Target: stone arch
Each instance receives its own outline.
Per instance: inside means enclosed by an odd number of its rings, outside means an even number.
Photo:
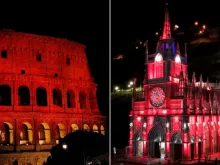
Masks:
[[[54,88],[52,92],[53,96],[53,104],[58,106],[62,107],[62,93],[60,89],[56,88],[55,89]]]
[[[36,101],[38,106],[47,106],[47,92],[45,88],[43,87],[38,87],[36,90]]]
[[[59,143],[59,139],[62,138],[64,138],[66,134],[66,132],[64,124],[60,123],[58,124],[57,125],[55,129],[55,133],[56,143],[58,144]]]
[[[71,124],[72,133],[73,132],[74,132],[78,130],[79,130],[79,128],[77,124]]]
[[[100,128],[101,134],[104,135],[105,135],[105,129],[103,125],[101,125]]]
[[[11,87],[9,85],[3,84],[5,85],[0,85],[0,105],[2,105],[6,106],[11,105]]]
[[[1,144],[7,145],[9,144],[13,144],[14,140],[13,133],[13,128],[12,124],[8,122],[4,122],[3,125],[3,127],[0,134],[1,134],[0,139]]]
[[[84,132],[85,131],[89,131],[90,129],[88,125],[89,124],[84,124],[83,127]]]
[[[171,142],[174,143],[182,143],[182,139],[179,132],[174,132],[172,136],[171,137]]]
[[[19,101],[18,99],[18,105],[26,106],[30,105],[30,91],[28,87],[24,85],[23,85],[19,87],[18,90],[18,97]]]
[[[143,156],[143,140],[142,142],[143,139],[142,134],[140,129],[137,129],[134,135],[133,140],[134,147],[133,150],[134,155],[139,156]]]
[[[172,136],[171,137],[171,142],[170,147],[171,151],[170,149],[171,158],[174,158],[172,159],[177,160],[182,159],[182,141],[181,134],[178,132],[174,132]]]
[[[27,122],[23,122],[21,127],[20,138],[20,144],[22,145],[31,144],[33,141],[33,132],[31,124]]]
[[[75,108],[76,107],[75,98],[75,94],[73,90],[68,90],[67,93],[67,107],[70,108]]]
[[[93,126],[93,132],[94,132],[98,133],[99,131],[98,132],[98,127],[95,123]]]
[[[48,124],[46,123],[41,123],[40,127],[39,125],[39,130],[38,134],[39,138],[39,144],[41,145],[45,144],[49,144],[51,143],[51,139],[50,128]]]
[[[158,159],[161,155],[160,148],[160,144],[163,142],[165,142],[165,131],[163,127],[159,124],[157,124],[153,127],[152,127],[148,134],[148,152],[151,157],[158,157]]]
[[[81,91],[79,93],[79,97],[80,109],[86,109],[87,108],[86,105],[86,96],[85,92]]]

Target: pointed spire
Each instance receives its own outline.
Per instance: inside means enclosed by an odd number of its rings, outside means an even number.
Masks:
[[[210,87],[209,78],[207,76],[207,82],[206,86],[207,90],[208,90],[212,89]]]
[[[164,22],[163,33],[161,37],[161,40],[171,39],[171,35],[170,22],[168,8],[168,3],[166,3],[165,19]]]
[[[194,71],[192,77],[192,82],[194,88],[196,85],[196,76]]]
[[[179,43],[177,42],[176,50],[176,54],[179,54],[180,56],[180,52]]]

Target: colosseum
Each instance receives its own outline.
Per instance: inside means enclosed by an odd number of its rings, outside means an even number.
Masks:
[[[98,108],[96,94],[96,85],[91,75],[88,64],[85,52],[85,46],[76,42],[69,41],[69,40],[23,33],[9,30],[0,31],[0,125],[0,165],[9,165],[13,164],[24,165],[42,165],[50,154],[49,150],[58,143],[60,138],[71,132],[78,130],[93,131],[99,133],[105,134],[105,117],[102,116]]]

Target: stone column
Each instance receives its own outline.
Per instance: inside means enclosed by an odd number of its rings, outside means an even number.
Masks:
[[[13,130],[9,130],[9,141],[10,139],[9,143],[11,144],[14,144],[14,135]]]
[[[37,105],[37,99],[36,101],[37,97],[36,99],[36,93],[35,86],[33,82],[31,82],[31,86],[30,95],[31,99],[30,102],[31,100],[30,105],[35,106]]]
[[[76,109],[79,110],[80,109],[79,96],[79,90],[77,89],[75,89],[75,99]]]
[[[52,100],[53,102],[52,98],[53,99],[51,87],[51,82],[48,82],[48,88],[46,89],[47,91],[47,105],[49,108],[49,112],[51,112]]]
[[[16,133],[16,152],[20,152],[20,135],[21,129],[18,127],[17,126]]]
[[[14,94],[14,98],[13,96],[14,104],[13,102],[14,106],[18,106],[18,90],[19,84],[18,83],[14,81],[13,86],[14,90],[13,88]]]
[[[67,92],[64,84],[62,84],[61,93],[62,91],[62,104],[64,111],[65,113],[67,109]]]

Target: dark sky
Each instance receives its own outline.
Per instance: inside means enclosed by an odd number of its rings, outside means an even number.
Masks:
[[[163,0],[146,1],[142,0],[135,1],[113,1],[112,4],[112,57],[122,54],[129,58],[124,60],[112,61],[112,85],[122,84],[132,78],[134,70],[137,65],[144,65],[144,50],[135,51],[136,42],[139,40],[143,41],[148,40],[149,44],[150,53],[153,53],[155,49],[157,39],[154,32],[161,32],[163,28],[164,17],[165,7],[165,1]],[[191,0],[178,0],[180,1],[172,0],[167,0],[168,4],[170,18],[172,28],[176,23],[180,28],[178,29],[185,31],[190,29],[193,25],[195,21],[199,21],[200,25],[204,24],[208,27],[216,27],[220,25],[220,22],[217,17],[218,13],[218,5],[216,1],[204,1],[204,2],[197,0],[189,1]],[[141,72],[140,75],[134,75],[139,76],[145,72]],[[141,70],[145,71],[142,66]],[[175,36],[174,32],[172,36]],[[131,60],[129,62],[125,60]]]
[[[135,0],[131,1],[112,1],[112,57],[122,54],[126,57],[122,60],[112,60],[111,66],[112,70],[112,86],[117,85],[122,88],[127,88],[127,83],[135,76],[140,83],[143,78],[145,69],[144,64],[145,57],[143,47],[137,50],[135,49],[137,41],[143,41],[148,40],[150,53],[154,53],[156,45],[157,39],[154,32],[161,32],[160,29],[162,30],[164,21],[165,5],[165,0]],[[168,0],[169,13],[171,22],[171,26],[179,25],[181,31],[186,31],[192,28],[195,21],[197,21],[201,24],[206,24],[207,27],[217,27],[220,25],[220,21],[218,18],[219,6],[217,1],[212,0],[208,1],[190,0]],[[111,143],[119,147],[125,146],[128,138],[128,129],[129,125],[128,114],[130,110],[130,106],[131,98],[126,98],[124,97],[120,99],[115,99],[112,103],[112,126],[112,136],[113,142]],[[190,74],[195,68],[198,75],[202,73],[206,76],[209,72],[204,72],[210,68],[206,66],[206,63],[200,63],[199,58],[202,56],[212,55],[212,51],[217,47],[204,47],[206,49],[201,49],[202,47],[198,46],[194,51],[189,44],[188,51],[188,62],[195,67],[191,67]],[[194,56],[196,53],[199,60],[190,61]]]
[[[1,2],[0,17],[0,28],[2,29],[6,28],[11,29],[18,31],[26,32],[43,35],[47,35],[57,37],[65,38],[79,42],[85,44],[87,47],[87,55],[89,62],[90,67],[92,74],[95,78],[95,80],[98,85],[98,96],[100,109],[108,113],[108,83],[109,85],[108,73],[109,53],[108,49],[109,45],[108,32],[109,32],[108,17],[109,12],[108,9],[108,1],[99,0],[93,1],[86,0],[80,3],[75,3],[76,1],[35,1],[19,2],[13,1]]]

